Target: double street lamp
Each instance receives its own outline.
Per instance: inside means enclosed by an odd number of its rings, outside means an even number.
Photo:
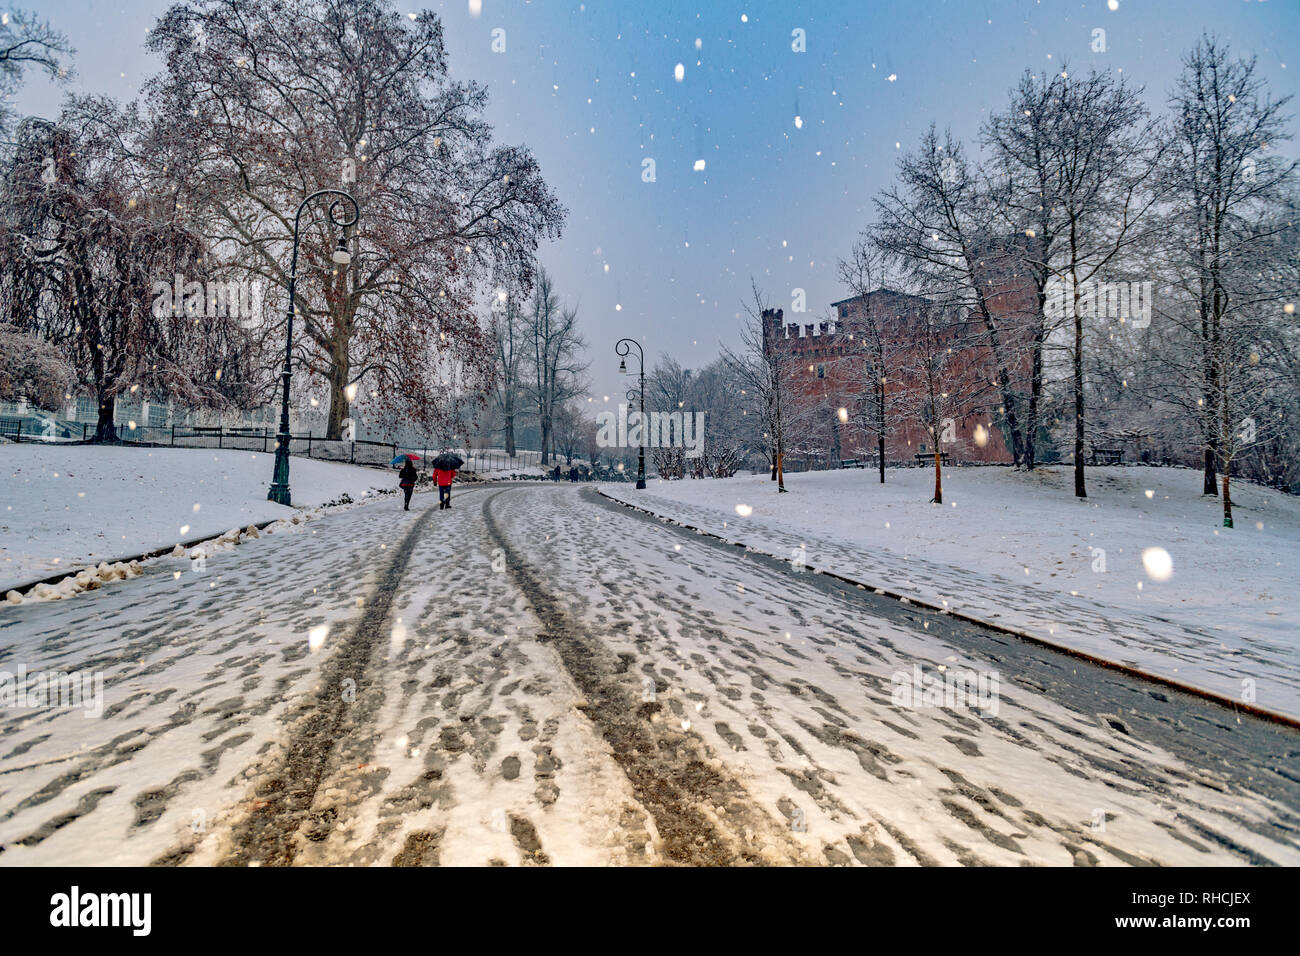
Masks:
[[[351,261],[351,254],[347,247],[346,229],[356,224],[359,217],[359,208],[355,199],[349,194],[340,190],[324,189],[307,196],[299,206],[295,215],[290,277],[288,292],[289,303],[287,321],[285,360],[281,375],[283,384],[280,429],[277,438],[273,478],[267,499],[287,506],[291,504],[289,481],[289,453],[290,445],[289,398],[292,369],[292,347],[293,323],[296,310],[295,291],[301,216],[305,207],[315,199],[325,196],[335,197],[327,208],[331,223],[341,230],[337,246],[331,256],[333,262],[340,267],[347,267]],[[346,218],[345,202],[351,206],[350,218]]]
[[[639,343],[629,338],[622,338],[616,344],[616,352],[621,358],[619,369],[621,374],[627,374],[626,359],[632,347],[637,349],[639,361],[639,386],[637,393],[639,399],[640,417],[639,434],[640,438],[637,489],[645,489],[645,431],[646,425],[644,403],[644,352]],[[632,401],[632,390],[630,387],[627,394],[628,401]]]

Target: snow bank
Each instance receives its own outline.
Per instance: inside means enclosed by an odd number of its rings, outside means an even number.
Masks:
[[[943,505],[931,505],[932,469],[890,469],[884,486],[870,469],[787,475],[788,494],[779,495],[766,475],[695,481],[651,481],[645,493],[614,484],[603,487],[612,496],[791,560],[803,549],[808,565],[888,588],[1239,700],[1300,717],[1300,600],[1293,585],[1300,544],[1300,499],[1241,482],[1233,486],[1235,529],[1223,529],[1221,501],[1200,496],[1201,475],[1188,469],[1135,467],[1089,469],[1089,499],[1073,498],[1071,469],[1051,466],[1026,475],[1003,468],[945,468]]]
[[[0,501],[0,592],[37,578],[201,537],[216,536],[238,528],[295,514],[297,508],[319,506],[347,495],[355,501],[396,485],[396,478],[372,468],[293,457],[289,480],[296,509],[265,500],[273,469],[273,454],[229,450],[5,444],[0,450],[0,472],[5,485]]]

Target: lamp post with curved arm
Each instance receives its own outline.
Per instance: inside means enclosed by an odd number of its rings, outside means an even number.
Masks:
[[[301,216],[305,207],[320,196],[335,196],[327,209],[331,223],[342,230],[355,225],[359,217],[359,205],[351,195],[340,190],[324,189],[307,196],[300,204],[295,215],[290,277],[288,292],[289,302],[287,322],[285,361],[282,373],[282,404],[280,426],[276,448],[273,479],[268,494],[268,499],[287,506],[291,504],[289,481],[289,453],[290,445],[289,398],[292,363],[293,322],[296,311],[295,289]],[[345,268],[351,262],[345,232],[340,235],[338,244],[332,255],[333,262]],[[346,219],[346,211],[339,211],[345,201],[351,204],[351,217]]]
[[[640,412],[640,425],[639,434],[640,438],[637,489],[645,489],[645,433],[646,425],[644,403],[644,353],[640,344],[631,338],[624,338],[617,341],[615,349],[617,354],[621,357],[620,368],[620,373],[627,373],[626,357],[634,345],[638,353],[639,363],[639,387],[638,391]],[[630,388],[627,398],[631,401]]]

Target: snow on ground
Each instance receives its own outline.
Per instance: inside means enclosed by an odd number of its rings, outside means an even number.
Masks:
[[[146,564],[141,577],[77,600],[0,607],[0,671],[38,673],[69,669],[102,675],[102,713],[73,706],[0,707],[0,865],[144,865],[163,858],[207,866],[229,854],[232,828],[250,811],[258,787],[277,766],[304,703],[317,698],[325,662],[350,637],[396,547],[430,506],[404,513],[397,498],[339,510],[214,556],[202,572],[171,556]],[[626,778],[576,706],[577,693],[544,645],[532,639],[539,627],[506,574],[491,573],[480,502],[492,488],[457,491],[451,512],[432,511],[392,609],[391,630],[362,682],[339,745],[348,758],[333,761],[318,790],[318,817],[338,818],[338,825],[305,842],[299,862],[368,865],[421,856],[454,865],[519,859],[517,845],[542,835],[547,856],[531,852],[522,862],[590,865],[641,857],[636,848],[649,840]],[[629,815],[637,820],[632,849],[615,829]]]
[[[1051,466],[1028,475],[1001,468],[953,467],[944,470],[944,505],[930,505],[934,473],[928,469],[891,469],[884,487],[869,469],[787,475],[788,494],[779,495],[766,474],[721,480],[651,481],[645,493],[617,485],[603,486],[609,495],[786,559],[797,559],[802,546],[808,565],[927,600],[996,623],[1029,631],[1046,639],[1270,709],[1300,716],[1300,601],[1293,585],[1300,544],[1300,500],[1240,481],[1233,490],[1236,529],[1222,529],[1221,501],[1200,496],[1201,473],[1187,469],[1132,467],[1089,469],[1089,499],[1073,498],[1071,469]],[[1160,554],[1148,549],[1164,549],[1173,571],[1161,581]]]
[[[277,786],[306,801],[303,821],[293,817],[295,864],[588,865],[694,861],[714,852],[722,862],[1053,865],[1297,863],[1293,784],[1281,771],[1242,770],[1236,750],[1253,730],[1191,718],[1178,732],[1193,753],[1213,754],[1191,763],[1139,730],[1149,695],[1116,679],[1095,692],[1032,651],[971,648],[954,621],[875,616],[862,598],[615,507],[565,483],[465,489],[451,511],[403,511],[395,498],[337,511],[215,555],[202,571],[175,557],[146,563],[140,577],[69,600],[0,609],[0,672],[102,674],[101,713],[39,701],[0,709],[0,866],[276,863],[245,823]],[[986,707],[895,700],[894,676],[919,665],[927,673],[1000,671],[1000,689]],[[322,774],[285,756],[313,740],[303,715],[330,706],[360,667]],[[409,532],[416,537],[400,580],[386,573]],[[365,621],[390,586],[392,602],[381,620]]]
[[[231,450],[6,444],[0,447],[0,472],[5,484],[0,511],[0,591],[89,563],[143,552],[293,514],[294,510],[266,500],[273,469],[273,454]],[[295,507],[314,507],[348,495],[354,500],[397,484],[394,476],[376,469],[295,457],[291,460],[290,485]]]

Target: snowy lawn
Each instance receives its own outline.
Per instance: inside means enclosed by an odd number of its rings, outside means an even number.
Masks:
[[[172,545],[180,541],[221,534],[229,529],[293,514],[294,510],[265,500],[273,469],[273,454],[231,450],[0,444],[0,473],[5,485],[0,500],[0,594],[12,586],[91,563]],[[296,507],[314,507],[337,499],[345,493],[356,501],[376,490],[396,487],[396,477],[377,469],[293,457],[289,482]]]
[[[930,505],[934,473],[928,469],[890,469],[884,486],[870,469],[787,475],[788,494],[779,495],[766,474],[722,480],[651,481],[645,493],[614,484],[602,487],[610,495],[761,550],[796,560],[802,545],[807,564],[1042,636],[1052,641],[1278,711],[1300,716],[1300,602],[1294,585],[1300,549],[1300,499],[1241,482],[1234,487],[1236,529],[1221,528],[1221,501],[1200,496],[1201,473],[1187,469],[1131,467],[1089,469],[1089,499],[1074,499],[1069,467],[1051,467],[1026,475],[1003,468],[951,467],[944,471],[944,504]]]

